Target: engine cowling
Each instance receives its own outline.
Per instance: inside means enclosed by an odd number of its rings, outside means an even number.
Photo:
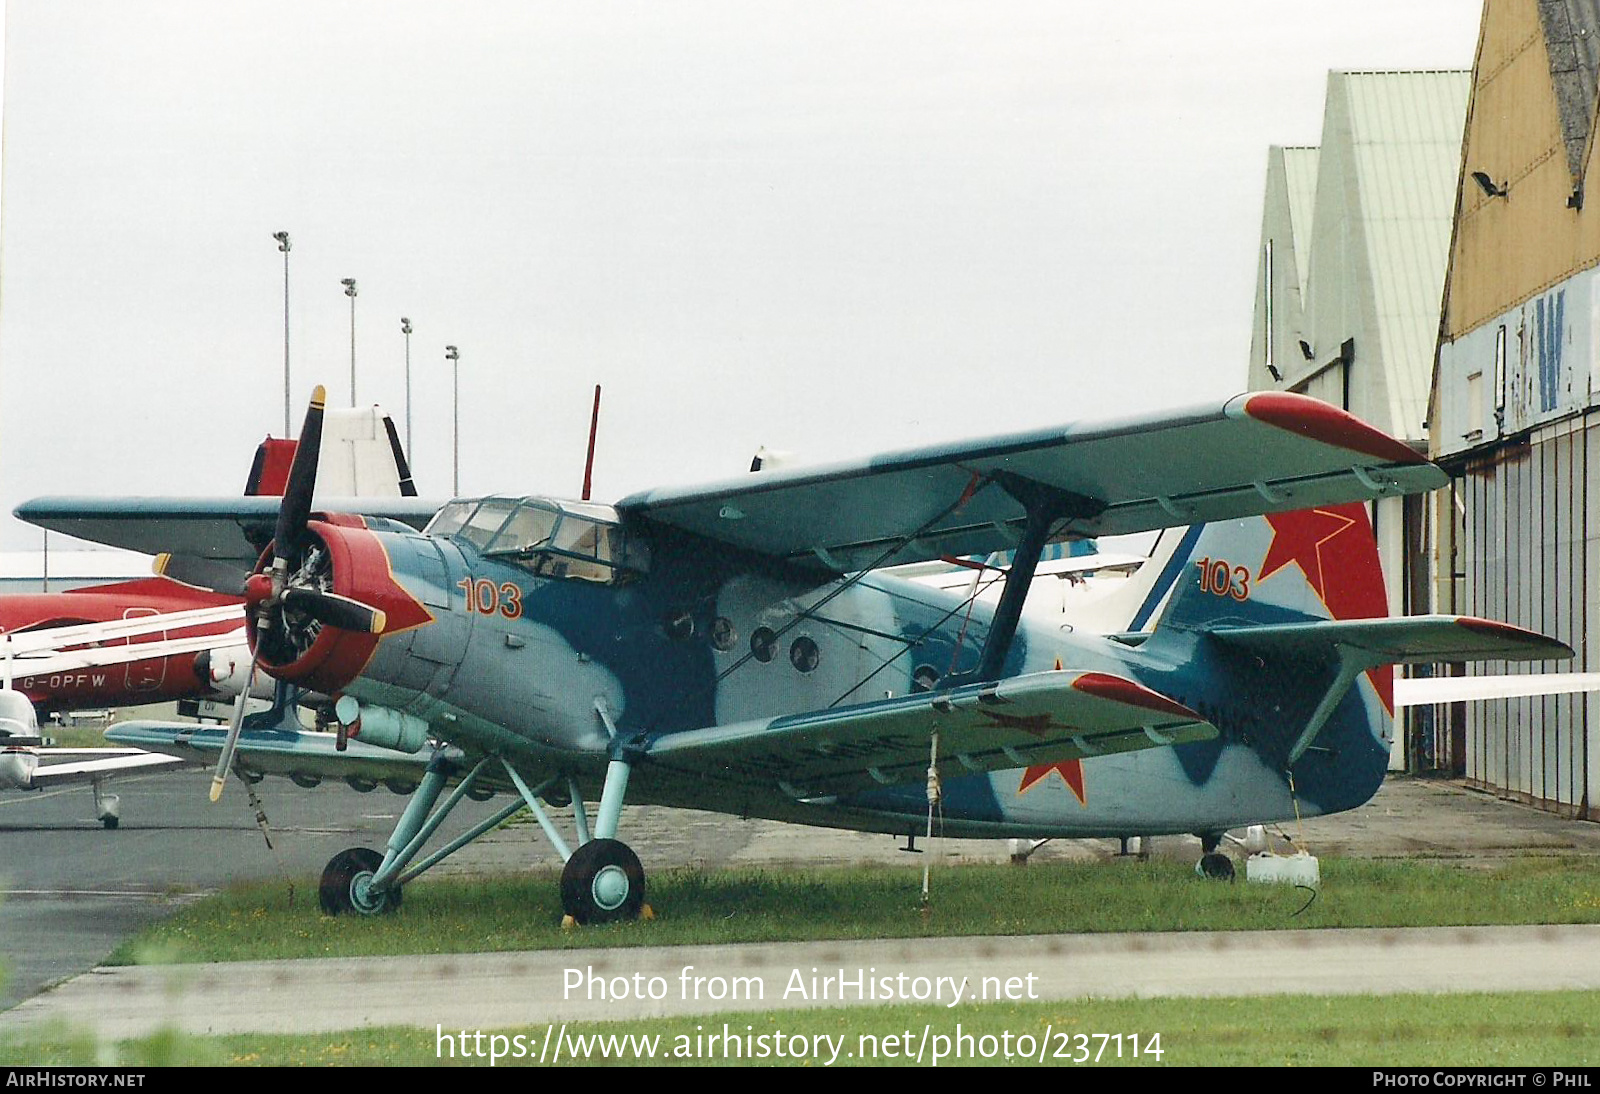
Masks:
[[[259,664],[271,675],[301,687],[333,695],[357,678],[386,636],[432,622],[433,616],[394,579],[389,556],[379,535],[369,531],[360,517],[334,515],[306,524],[307,546],[302,549],[298,568],[281,579],[281,588],[274,589],[273,551],[270,546],[246,586],[247,636]],[[371,620],[370,630],[349,625],[355,619]]]

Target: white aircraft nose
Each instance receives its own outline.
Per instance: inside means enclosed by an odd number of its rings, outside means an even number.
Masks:
[[[30,750],[14,748],[0,751],[0,789],[25,789],[30,786],[33,772],[38,762],[37,755]]]

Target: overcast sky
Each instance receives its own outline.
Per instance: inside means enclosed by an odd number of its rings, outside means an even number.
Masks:
[[[339,280],[356,277],[357,395],[405,419],[403,314],[412,320],[414,468],[425,496],[450,492],[451,390],[444,345],[460,345],[462,492],[578,493],[593,384],[605,385],[595,496],[736,475],[763,443],[818,462],[938,441],[1221,399],[1243,389],[1267,146],[1318,141],[1327,69],[1470,68],[1480,10],[1471,0],[1190,3],[477,3],[10,0],[6,3],[0,324],[0,548],[37,547],[39,535],[8,516],[15,504],[42,493],[236,494],[258,440],[283,426],[283,263],[271,233],[289,230],[294,428],[314,382],[349,404],[350,305]]]

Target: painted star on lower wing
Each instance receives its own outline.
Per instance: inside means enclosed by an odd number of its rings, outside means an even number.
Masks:
[[[1086,796],[1083,771],[1081,760],[1074,759],[1050,764],[1029,766],[1023,773],[1017,792],[1019,796],[1049,776],[1051,772],[1057,772],[1082,805],[1086,805]]]

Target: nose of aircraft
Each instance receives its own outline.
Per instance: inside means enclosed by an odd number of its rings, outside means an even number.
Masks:
[[[286,574],[281,589],[275,592],[273,575],[264,569],[252,576],[246,587],[250,638],[260,665],[274,677],[329,694],[342,688],[360,674],[383,636],[432,622],[432,615],[405,589],[397,583],[382,538],[362,526],[359,518],[336,516],[327,521],[311,521],[306,532],[311,545],[299,567]]]

